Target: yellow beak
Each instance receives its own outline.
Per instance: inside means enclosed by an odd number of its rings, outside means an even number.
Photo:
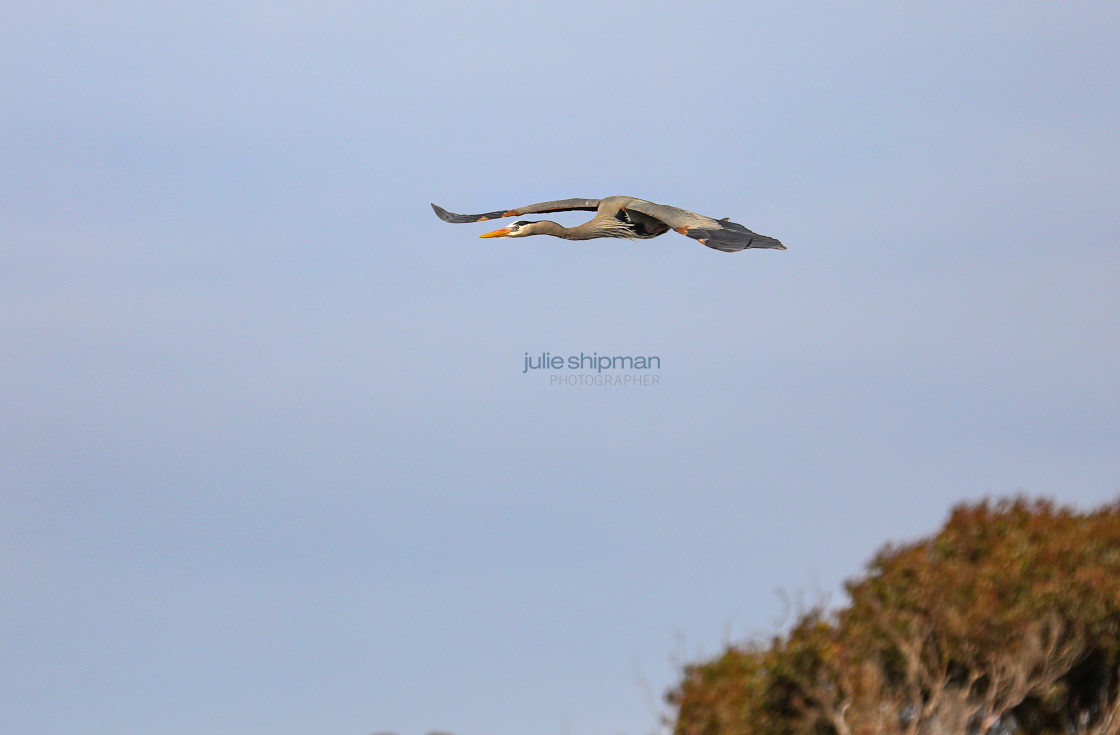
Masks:
[[[505,227],[498,230],[490,232],[480,235],[480,238],[484,238],[503,237],[509,234],[511,227]]]

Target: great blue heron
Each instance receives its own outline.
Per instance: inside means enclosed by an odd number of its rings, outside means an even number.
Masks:
[[[522,237],[534,235],[550,235],[571,240],[582,240],[605,237],[646,239],[656,237],[672,229],[716,250],[731,252],[752,248],[786,249],[779,240],[755,233],[743,226],[728,219],[717,220],[682,209],[627,196],[613,196],[601,199],[569,199],[539,203],[504,211],[467,215],[451,213],[435,204],[431,205],[439,218],[450,223],[477,222],[500,218],[563,211],[596,211],[595,217],[576,227],[564,227],[552,221],[518,221],[506,227],[483,234],[479,237]]]

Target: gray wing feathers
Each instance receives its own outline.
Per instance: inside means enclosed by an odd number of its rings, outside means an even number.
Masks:
[[[737,223],[722,220],[717,222],[718,226],[713,228],[691,227],[679,232],[698,241],[711,248],[725,252],[736,252],[746,249],[756,249],[761,248],[785,250],[785,246],[775,238],[756,233]]]
[[[522,215],[575,210],[596,211],[600,200],[582,199],[565,199],[528,205],[514,209],[497,211],[481,214],[458,214],[450,212],[434,204],[431,205],[437,216],[445,222],[456,223],[469,223]]]
[[[518,216],[528,214],[537,214],[564,211],[596,211],[601,200],[593,199],[584,199],[574,198],[570,199],[552,201],[528,205],[511,210],[509,216]]]
[[[644,200],[634,199],[626,204],[626,208],[636,210],[642,213],[656,218],[672,228],[696,226],[697,227],[710,227],[718,225],[718,220],[683,209],[666,205],[658,204]]]
[[[660,220],[678,232],[694,239],[711,248],[726,252],[736,252],[744,249],[755,248],[786,249],[778,239],[755,233],[742,225],[726,219],[718,220],[686,210],[670,206],[657,204],[643,200],[635,200],[627,204],[627,209],[633,209]]]
[[[431,206],[439,218],[445,222],[454,223],[464,223],[477,222],[509,216],[501,210],[484,214],[472,214],[468,215],[452,213],[432,203]]]

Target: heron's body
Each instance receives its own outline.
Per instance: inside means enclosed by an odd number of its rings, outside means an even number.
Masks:
[[[542,234],[573,240],[582,240],[606,237],[645,239],[656,237],[672,229],[717,250],[732,252],[753,248],[786,249],[777,239],[755,233],[743,226],[726,219],[718,220],[686,210],[627,196],[612,196],[601,199],[566,199],[529,205],[515,209],[470,215],[455,214],[431,204],[437,215],[446,222],[458,223],[477,222],[500,218],[563,211],[595,211],[593,219],[574,227],[564,227],[552,221],[520,221],[481,237],[519,237]]]

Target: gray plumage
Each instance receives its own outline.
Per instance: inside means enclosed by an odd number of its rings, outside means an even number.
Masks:
[[[588,222],[569,228],[550,221],[518,221],[507,227],[485,234],[480,237],[520,237],[543,234],[571,240],[581,240],[610,237],[646,239],[659,236],[671,229],[694,239],[711,248],[726,252],[760,248],[785,249],[779,240],[753,232],[742,225],[726,219],[718,220],[686,210],[627,196],[612,196],[602,199],[568,199],[533,204],[510,210],[471,215],[451,213],[435,204],[431,205],[439,218],[450,223],[464,223],[561,211],[596,211],[595,216]]]

